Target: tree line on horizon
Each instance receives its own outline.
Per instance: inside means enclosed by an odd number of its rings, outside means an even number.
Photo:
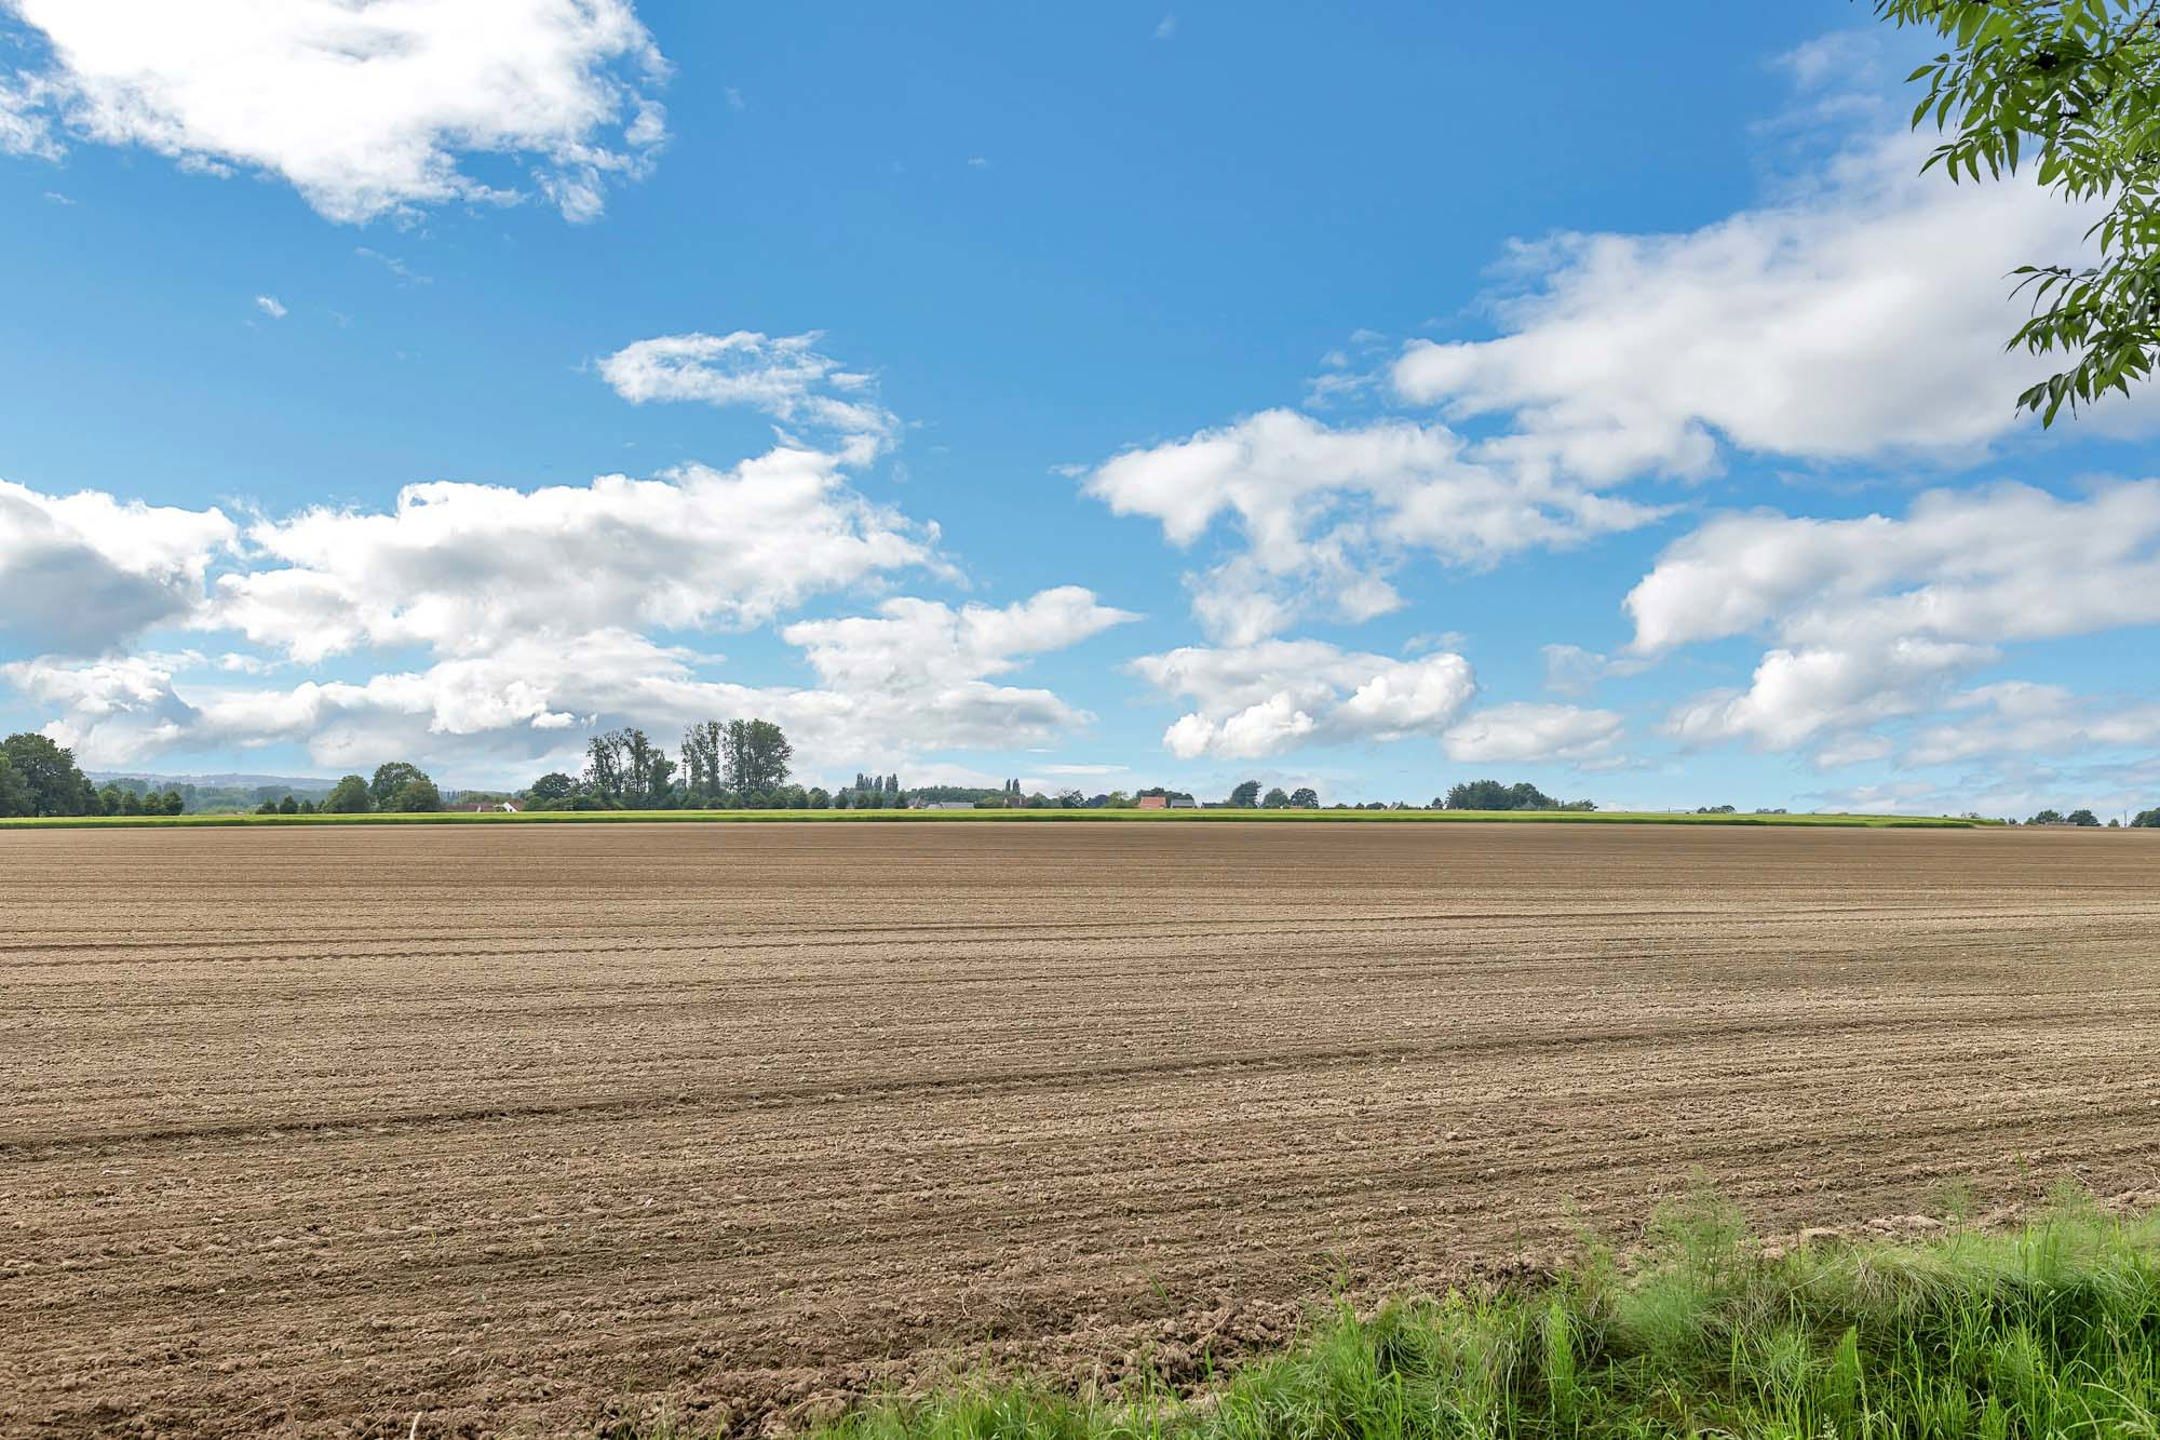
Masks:
[[[1025,792],[1019,779],[1009,779],[997,788],[948,785],[903,786],[897,773],[856,772],[852,784],[831,790],[790,781],[794,749],[779,724],[758,718],[694,724],[685,732],[677,761],[640,728],[626,727],[597,734],[587,742],[584,767],[578,776],[556,770],[540,777],[518,794],[535,810],[652,809],[873,809],[964,803],[981,808],[1139,808],[1143,800],[1156,797],[1198,805],[1193,795],[1159,786],[1091,795],[1074,787],[1056,792]],[[1457,784],[1426,807],[1378,801],[1332,808],[1595,811],[1593,800],[1559,801],[1530,784],[1480,780]],[[1233,787],[1217,808],[1320,809],[1320,797],[1313,787],[1263,789],[1260,780],[1246,780]]]
[[[2050,808],[2039,811],[2024,823],[2028,826],[2084,828],[2118,828],[2122,822],[2112,819],[2103,823],[2090,808],[2074,809],[2066,813]],[[2160,828],[2160,807],[2137,813],[2128,823],[2128,828]]]
[[[37,732],[20,732],[0,740],[0,817],[53,817],[109,815],[178,816],[186,806],[178,791],[146,792],[110,783],[101,790],[77,765],[72,750]]]
[[[321,801],[297,799],[289,793],[277,801],[265,800],[255,812],[262,815],[287,814],[435,813],[446,808],[440,791],[430,776],[411,762],[391,761],[378,766],[369,779],[353,773],[340,778]]]
[[[1149,798],[1210,808],[1509,811],[1595,811],[1595,802],[1557,800],[1532,784],[1479,780],[1458,783],[1426,805],[1378,801],[1324,807],[1313,787],[1263,789],[1260,780],[1241,781],[1222,801],[1198,802],[1192,794],[1159,786],[1089,795],[1077,789],[1028,793],[1016,778],[991,788],[941,784],[906,787],[897,773],[856,773],[851,784],[832,790],[792,782],[793,746],[779,725],[760,719],[695,724],[686,731],[679,763],[634,726],[591,736],[581,773],[549,772],[518,793],[463,791],[468,798],[519,799],[535,810],[669,809],[895,809],[927,804],[967,804],[986,809],[1137,808]],[[196,812],[195,795],[233,793],[189,785],[159,789],[139,778],[107,780],[101,787],[80,769],[71,750],[39,732],[20,732],[0,741],[0,817],[169,816]],[[370,776],[345,774],[320,798],[265,798],[254,808],[259,815],[427,813],[446,809],[445,797],[431,776],[410,761],[379,764]],[[2104,827],[2090,807],[2063,812],[2045,808],[2023,823],[2029,826]],[[2160,806],[2128,819],[2129,828],[2160,828]],[[1707,806],[1697,813],[1731,813],[1733,806]]]
[[[763,719],[696,722],[684,731],[677,762],[641,728],[625,727],[603,732],[588,739],[582,773],[551,772],[538,778],[521,793],[533,810],[797,808],[825,808],[833,802],[830,792],[789,783],[794,750],[780,726]]]

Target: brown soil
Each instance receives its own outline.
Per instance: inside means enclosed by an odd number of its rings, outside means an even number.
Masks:
[[[407,1435],[574,1433],[663,1406],[702,1427],[752,1429],[822,1411],[849,1394],[991,1362],[1078,1376],[1146,1362],[1175,1377],[1284,1336],[1316,1297],[1427,1285],[1554,1256],[1587,1225],[1621,1233],[1699,1170],[1772,1231],[1927,1211],[1950,1181],[2011,1203],[2068,1175],[2101,1192],[2154,1186],[2160,1139],[2160,835],[1602,827],[1158,825],[649,826],[0,833],[0,1435]]]

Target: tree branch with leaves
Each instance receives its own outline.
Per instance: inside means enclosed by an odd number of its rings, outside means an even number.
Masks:
[[[1925,164],[1958,182],[2010,176],[2029,165],[2038,183],[2072,203],[2105,207],[2087,234],[2098,255],[2091,265],[2044,263],[2018,267],[2016,291],[2030,299],[2031,311],[2007,347],[2070,361],[2069,366],[2023,391],[2017,405],[2051,425],[2066,405],[2072,411],[2149,378],[2160,355],[2160,0],[1876,0],[1876,14],[1897,26],[1933,29],[1951,46],[1907,77],[1927,88],[1911,117],[1915,129],[1930,122],[1943,137]]]

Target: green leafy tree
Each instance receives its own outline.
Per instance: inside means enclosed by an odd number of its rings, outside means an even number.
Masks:
[[[1249,808],[1258,804],[1261,793],[1260,781],[1254,780],[1247,780],[1234,787],[1229,796],[1229,803],[1234,807]]]
[[[1942,138],[1926,163],[1956,181],[2013,175],[2023,167],[2064,200],[2093,207],[2098,217],[2088,233],[2096,263],[2072,264],[2046,256],[2013,272],[2033,308],[2008,347],[2069,362],[2068,367],[2025,390],[2016,403],[2051,424],[2066,404],[2073,410],[2149,377],[2160,354],[2160,5],[2151,0],[1875,0],[1877,14],[1899,26],[1932,30],[1949,46],[1908,78],[1924,87],[1912,124],[1932,124]]]
[[[700,802],[708,802],[721,791],[723,784],[722,755],[725,727],[715,720],[691,725],[685,732],[682,743],[682,768],[685,787],[693,799]]]
[[[1301,787],[1292,792],[1289,803],[1295,808],[1314,809],[1319,808],[1319,798],[1316,791],[1310,787]]]
[[[576,793],[579,784],[575,778],[562,772],[551,772],[538,778],[526,790],[526,799],[537,804],[552,804],[567,800]]]
[[[353,774],[344,776],[337,782],[323,802],[321,808],[326,813],[341,814],[367,813],[375,807],[371,787],[361,776]]]
[[[746,797],[775,791],[788,780],[793,754],[792,745],[777,724],[760,719],[730,721],[725,727],[721,746],[725,787]],[[898,795],[898,776],[888,776],[881,792],[890,797]]]
[[[1290,796],[1279,787],[1269,789],[1260,802],[1263,808],[1273,809],[1288,808],[1291,803]]]
[[[299,803],[293,795],[287,794],[277,803],[276,812],[281,815],[295,815],[299,813]]]
[[[1517,808],[1513,789],[1501,782],[1489,779],[1458,783],[1451,787],[1444,800],[1445,809],[1456,810],[1505,811]]]
[[[2053,809],[2043,809],[2032,817],[2027,823],[2031,825],[2058,825],[2066,823],[2062,813]]]
[[[621,789],[617,797],[631,808],[656,808],[669,798],[675,765],[658,746],[654,745],[640,728],[631,727],[616,733],[621,765]]]
[[[620,804],[627,782],[627,762],[623,752],[623,732],[615,731],[594,736],[587,744],[586,761],[582,778],[585,790],[597,798],[613,804]]]
[[[1584,802],[1563,805],[1530,783],[1523,782],[1510,786],[1490,779],[1458,784],[1451,788],[1439,807],[1456,810],[1505,811],[1530,810],[1553,810],[1587,808]]]
[[[2131,822],[2132,828],[2160,828],[2160,808],[2155,808],[2138,813]]]
[[[749,752],[749,722],[739,719],[727,722],[722,728],[720,743],[723,787],[747,801],[747,793],[755,787],[750,783],[755,768]]]
[[[77,766],[72,752],[41,733],[25,732],[8,736],[0,745],[28,796],[21,813],[32,816],[79,816],[99,813],[100,805],[95,787]]]
[[[393,813],[429,813],[442,811],[443,803],[439,792],[433,781],[424,774],[417,774],[402,782],[392,794],[389,803],[380,808]]]
[[[370,794],[374,807],[379,810],[390,810],[395,808],[391,803],[392,798],[401,787],[410,781],[427,779],[425,773],[409,762],[397,761],[383,764],[376,769],[370,782]]]
[[[2072,811],[2065,818],[2065,823],[2073,826],[2099,828],[2101,823],[2093,811],[2084,807]]]
[[[28,783],[14,766],[10,755],[0,749],[0,817],[25,816],[33,814],[33,800]]]

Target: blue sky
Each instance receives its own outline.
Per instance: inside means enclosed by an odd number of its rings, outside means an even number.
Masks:
[[[2160,490],[2146,479],[2147,396],[2042,435],[2011,412],[2032,363],[2005,355],[2008,268],[2075,252],[2081,217],[2026,185],[1957,189],[1919,176],[1897,83],[1915,52],[1846,0],[1767,6],[1368,7],[1347,18],[1287,5],[764,9],[588,0],[167,7],[144,0],[0,0],[0,691],[0,725],[49,729],[99,769],[333,774],[406,755],[453,784],[515,783],[570,760],[591,728],[763,713],[790,728],[810,779],[897,768],[910,778],[1220,792],[1247,775],[1344,799],[1422,798],[1486,774],[1615,804],[1988,811],[2157,803]]]

